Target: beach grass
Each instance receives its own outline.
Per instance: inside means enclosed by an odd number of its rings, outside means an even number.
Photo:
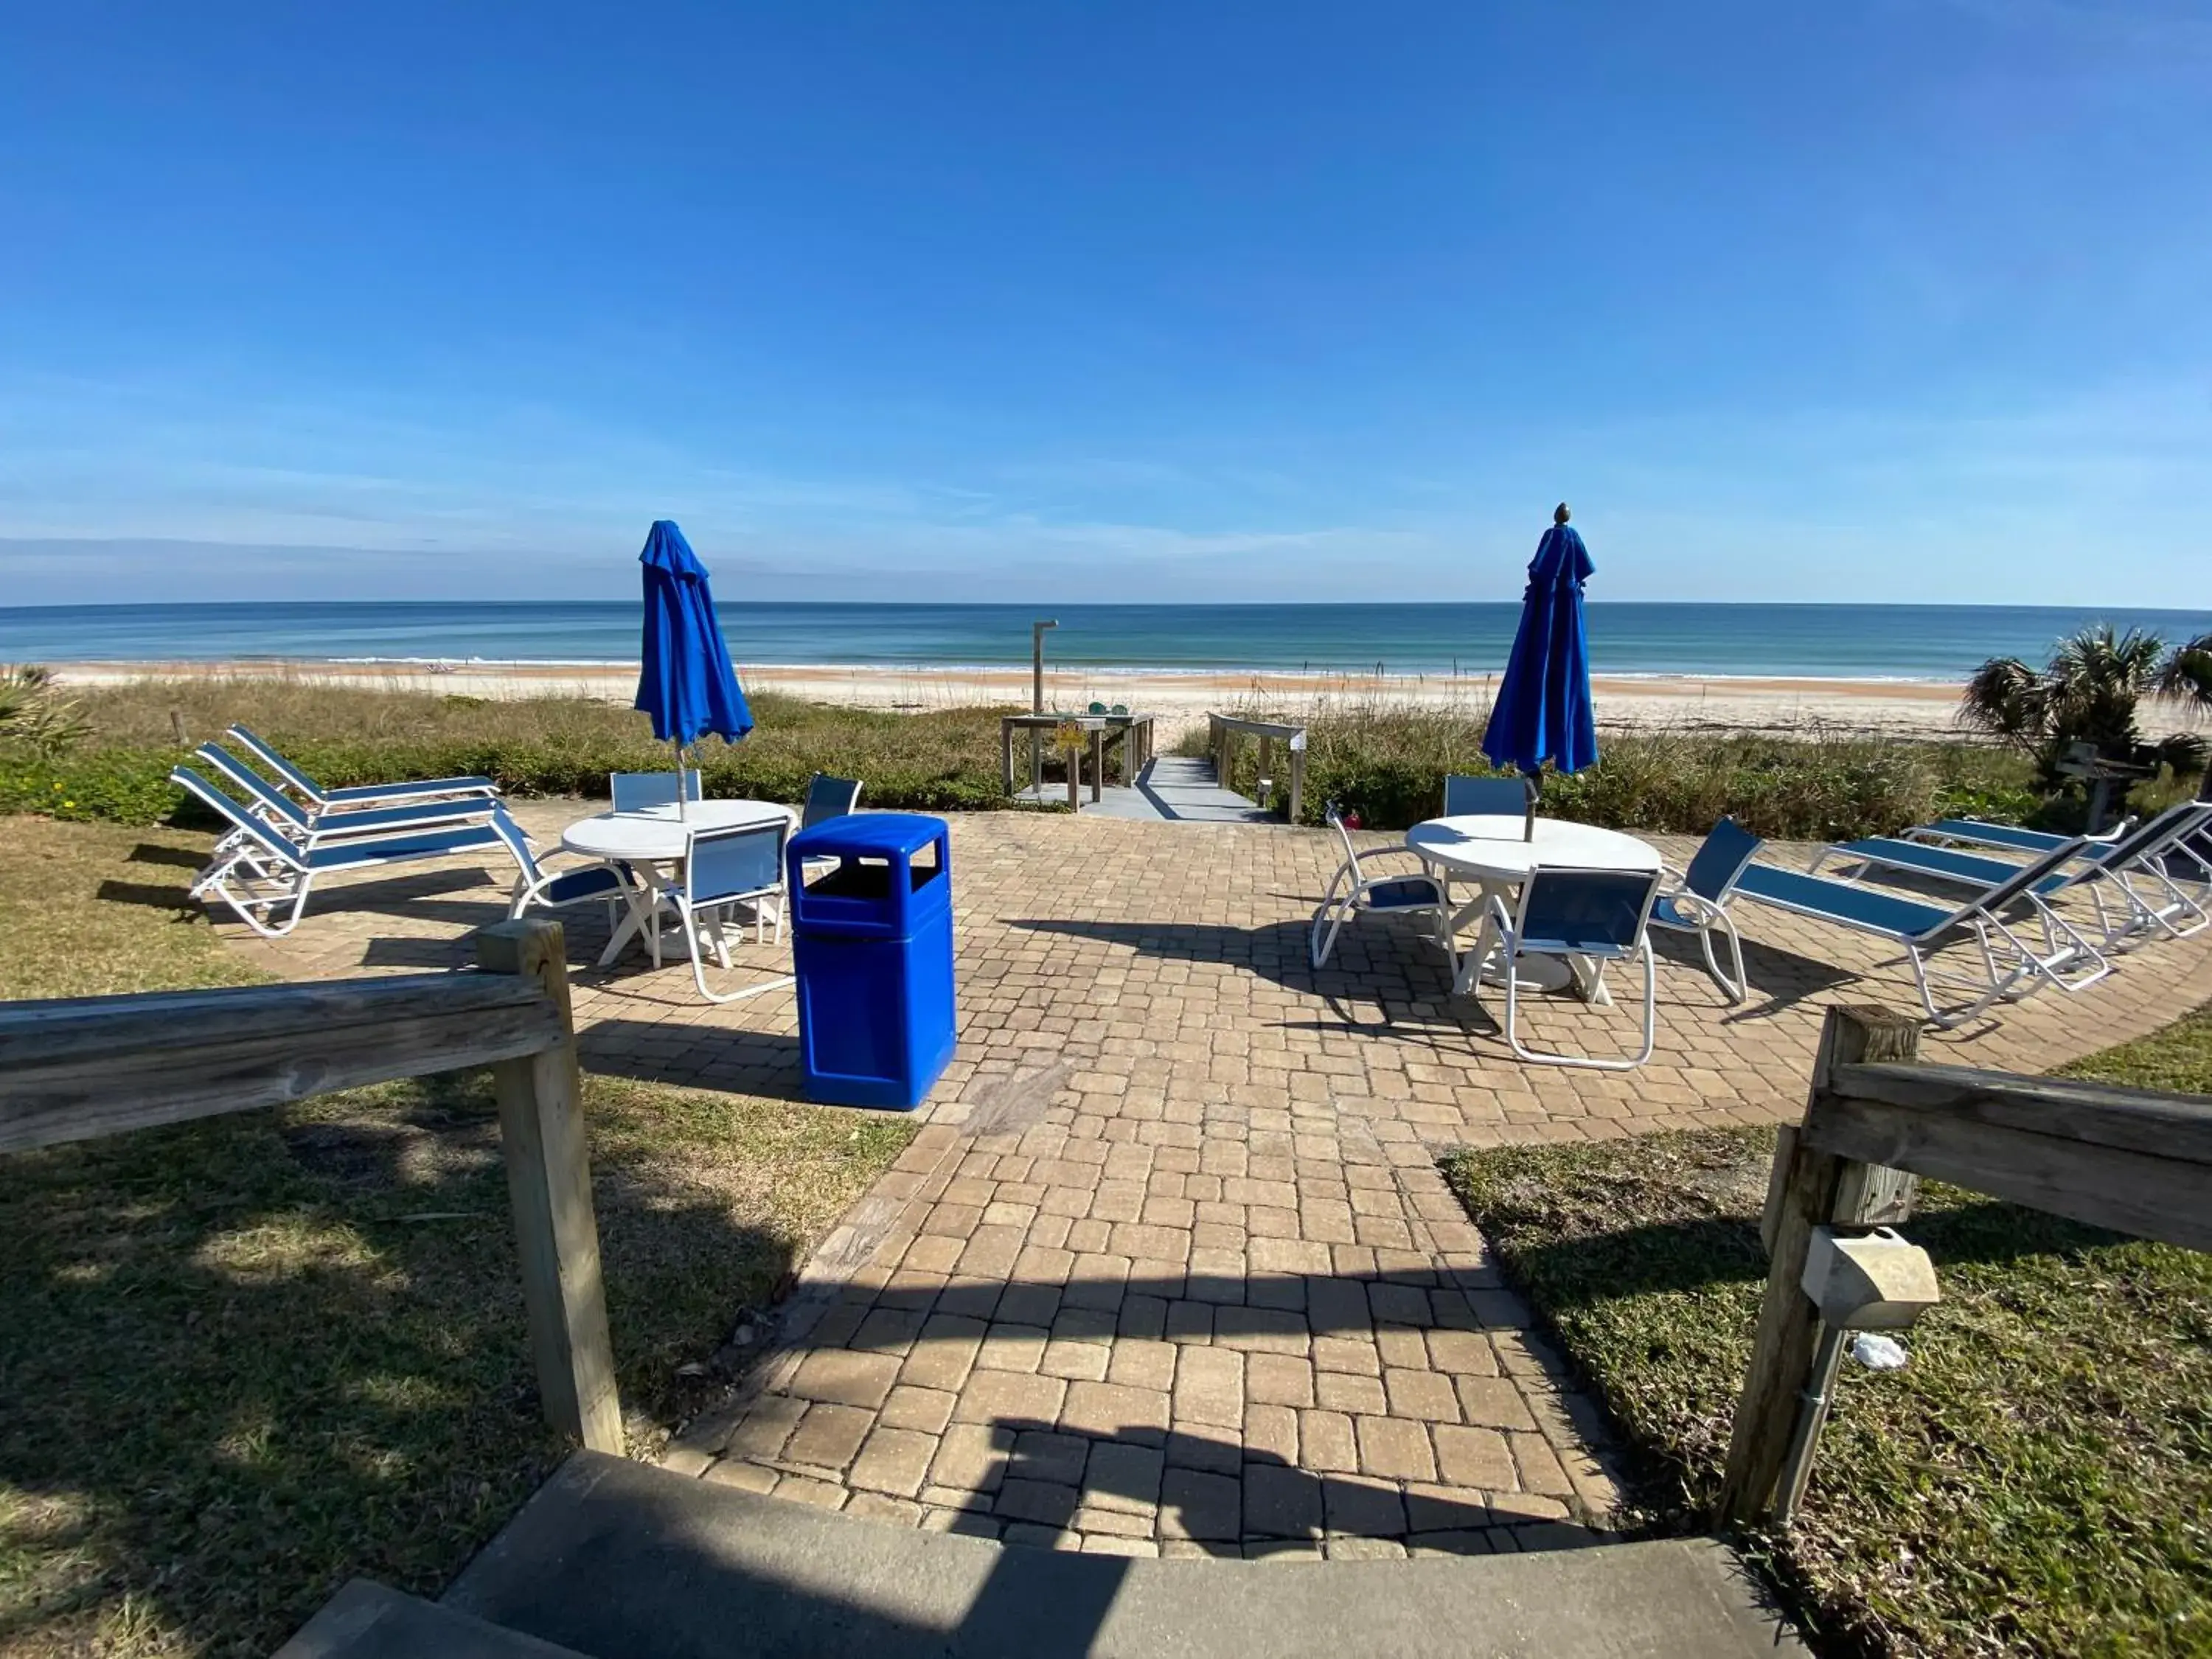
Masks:
[[[671,749],[653,740],[644,715],[617,704],[579,696],[507,700],[345,687],[279,676],[240,676],[88,687],[73,695],[87,734],[70,752],[53,757],[23,748],[0,753],[0,810],[38,811],[64,818],[153,824],[173,817],[184,800],[166,774],[197,743],[218,738],[234,721],[252,728],[328,787],[454,775],[488,775],[512,795],[605,796],[610,771],[669,769]],[[862,780],[864,805],[933,811],[1003,808],[997,709],[963,708],[908,714],[840,707],[763,692],[750,699],[757,727],[738,745],[708,738],[692,752],[710,795],[799,801],[816,771]]]
[[[1822,840],[1885,833],[1954,811],[2021,822],[2040,810],[2027,762],[1985,744],[1918,741],[1815,729],[1798,738],[1662,727],[1604,734],[1598,765],[1572,777],[1547,777],[1540,809],[1547,815],[1629,830],[1701,834],[1725,814],[1771,839]],[[1445,775],[1489,773],[1481,747],[1488,707],[1436,708],[1379,701],[1334,702],[1306,711],[1248,710],[1251,717],[1300,720],[1307,729],[1305,814],[1316,823],[1331,799],[1358,813],[1369,829],[1400,830],[1437,814]],[[1249,791],[1257,784],[1255,744],[1240,744],[1237,787]],[[1201,730],[1185,741],[1187,752],[1204,752]]]
[[[0,1158],[0,1651],[17,1659],[266,1654],[355,1574],[434,1594],[564,1455],[535,1401],[492,1103],[480,1073],[330,1095],[305,1103]],[[742,1309],[765,1306],[781,1279],[911,1137],[905,1121],[836,1109],[759,1102],[594,1075],[585,1091],[608,1303],[629,1438],[642,1452],[728,1389],[736,1358],[722,1348]],[[183,886],[208,849],[202,834],[17,817],[0,820],[0,998],[94,994],[242,982],[257,977],[183,902]]]
[[[2212,1655],[2212,1255],[2122,1237],[1931,1182],[1906,1233],[1934,1255],[1945,1299],[1907,1337],[1906,1370],[1881,1376],[1847,1363],[1799,1525],[1787,1540],[1753,1540],[1827,1653],[1976,1659],[2019,1654]],[[1447,1162],[1447,1176],[1576,1370],[1595,1388],[1627,1443],[1638,1517],[1665,1531],[1698,1528],[1715,1496],[1766,1269],[1757,1224],[1774,1141],[1771,1129],[1654,1135],[1610,1143],[1472,1152]],[[2212,1008],[2154,1036],[2069,1066],[2065,1074],[2181,1091],[2212,1093]]]

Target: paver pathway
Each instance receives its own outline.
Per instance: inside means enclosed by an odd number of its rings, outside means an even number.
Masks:
[[[1618,1075],[1519,1066],[1482,1012],[1448,1000],[1441,957],[1402,922],[1357,923],[1318,975],[1306,965],[1305,921],[1336,860],[1330,838],[1314,831],[993,814],[954,820],[962,1047],[913,1146],[811,1265],[787,1349],[764,1368],[744,1410],[696,1426],[671,1453],[671,1465],[754,1490],[890,1519],[1100,1552],[1362,1554],[1534,1546],[1611,1504],[1595,1412],[1564,1384],[1434,1168],[1447,1146],[1796,1117],[1824,1007],[1840,1000],[1912,1006],[1909,977],[1855,935],[1741,906],[1754,998],[1728,1008],[1687,951],[1666,947],[1658,1053],[1642,1071]],[[587,1066],[789,1098],[796,1093],[794,1017],[787,993],[720,1008],[697,1000],[684,968],[578,970],[574,1000]],[[1929,1057],[2033,1071],[2153,1029],[2212,992],[2212,938],[2148,947],[2082,997],[2040,996],[1970,1030],[1926,1037]],[[240,947],[295,975],[458,961],[465,929],[491,917],[495,880],[461,866],[320,899],[294,941]],[[1540,998],[1532,1015],[1545,1042],[1626,1045],[1635,1018],[1627,996],[1611,1011]],[[542,834],[584,807],[526,802],[524,817]],[[575,926],[572,962],[588,963],[605,935],[588,918]],[[1657,837],[1678,862],[1690,843]]]

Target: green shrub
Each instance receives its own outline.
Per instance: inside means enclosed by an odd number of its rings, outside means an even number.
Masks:
[[[338,787],[404,778],[483,774],[514,796],[605,795],[609,772],[669,770],[672,755],[634,710],[575,696],[503,701],[313,685],[278,678],[148,683],[88,691],[79,703],[90,738],[82,749],[48,755],[19,744],[0,750],[0,810],[138,824],[203,823],[206,816],[166,780],[169,769],[190,752],[176,740],[215,738],[234,720],[251,726],[326,787]],[[933,811],[1001,808],[998,710],[961,709],[913,714],[845,708],[768,694],[752,699],[757,729],[736,746],[710,738],[692,752],[709,795],[799,801],[816,771],[861,779],[866,806]]]
[[[1659,730],[1606,735],[1598,765],[1574,776],[1547,775],[1540,809],[1548,815],[1631,830],[1701,834],[1725,814],[1770,839],[1824,840],[1887,833],[1952,812],[2018,823],[2039,806],[2027,763],[1988,746],[1820,734],[1796,738]],[[1358,705],[1324,709],[1309,718],[1304,812],[1315,823],[1332,799],[1358,813],[1370,829],[1400,830],[1437,813],[1446,773],[1486,775],[1492,771],[1480,749],[1487,709]],[[1236,787],[1249,791],[1256,784],[1256,745],[1239,743]],[[1203,751],[1203,730],[1186,740],[1187,751]]]

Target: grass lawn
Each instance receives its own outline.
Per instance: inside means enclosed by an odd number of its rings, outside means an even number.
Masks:
[[[564,1453],[535,1403],[493,1110],[483,1079],[457,1075],[0,1160],[0,1655],[265,1655],[349,1575],[435,1591]],[[711,1358],[742,1306],[758,1303],[910,1137],[903,1120],[588,1078],[586,1092],[611,1318],[629,1434],[642,1450],[726,1386],[726,1377],[678,1376],[679,1364]],[[0,999],[239,983],[250,978],[202,919],[173,908],[205,836],[19,817],[0,819]]]
[[[1876,1376],[1847,1361],[1799,1528],[1772,1558],[1778,1575],[1822,1634],[1824,1652],[1914,1655],[2212,1655],[2212,1256],[2133,1241],[1933,1184],[1907,1233],[1936,1257],[1946,1301],[1905,1338],[1912,1358],[1904,1372]],[[1446,1165],[1449,1179],[1571,1359],[1603,1397],[1632,1451],[1632,1474],[1646,1518],[1662,1527],[1689,1526],[1715,1493],[1766,1268],[1756,1225],[1774,1138],[1769,1131],[1668,1134],[1595,1146],[1515,1148],[1464,1155]],[[2212,1094],[2212,1008],[2153,1036],[2080,1062],[2068,1074]]]

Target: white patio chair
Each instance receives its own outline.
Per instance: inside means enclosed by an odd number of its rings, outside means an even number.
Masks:
[[[1344,923],[1353,915],[1375,912],[1424,915],[1430,919],[1432,935],[1444,950],[1455,977],[1458,969],[1458,957],[1451,935],[1445,890],[1440,880],[1430,874],[1370,877],[1341,818],[1338,805],[1333,801],[1325,807],[1325,822],[1337,832],[1346,854],[1314,916],[1310,934],[1310,959],[1316,970],[1327,962]],[[1416,856],[1411,848],[1381,848],[1366,855],[1370,860],[1399,853]]]
[[[1480,815],[1522,817],[1527,806],[1527,789],[1522,781],[1516,777],[1461,775],[1447,775],[1443,780],[1443,817]]]
[[[591,902],[605,902],[610,930],[618,924],[617,907],[634,901],[638,887],[629,866],[610,860],[592,860],[568,868],[548,870],[539,864],[521,827],[502,809],[495,813],[492,822],[518,862],[518,876],[510,896],[508,917],[515,920],[537,908],[556,909]]]
[[[702,953],[710,949],[720,968],[731,969],[726,928],[732,909],[740,902],[752,905],[757,943],[766,942],[769,915],[773,909],[777,943],[782,939],[784,906],[784,847],[791,830],[787,819],[730,828],[696,830],[690,834],[678,880],[663,896],[678,912],[699,992],[710,1002],[725,1003],[759,995],[795,981],[788,974],[732,992],[716,993],[707,984]]]
[[[1741,939],[1727,907],[1741,875],[1761,845],[1762,840],[1724,816],[1707,836],[1684,872],[1662,891],[1652,908],[1650,926],[1698,935],[1709,974],[1731,1005],[1743,1001],[1747,989]],[[1723,968],[1716,951],[1716,939],[1726,942],[1729,966]]]
[[[610,791],[612,810],[618,812],[636,811],[677,804],[677,773],[670,772],[610,774]],[[684,774],[686,799],[694,802],[703,799],[701,774],[697,769],[687,769]]]
[[[1516,1056],[1532,1063],[1604,1070],[1631,1070],[1648,1061],[1656,1046],[1656,963],[1647,927],[1665,872],[1536,867],[1522,883],[1515,907],[1510,913],[1502,900],[1492,899],[1476,948],[1478,960],[1486,958],[1496,941],[1505,997],[1504,1036]],[[1610,1059],[1534,1049],[1522,1041],[1517,1030],[1518,960],[1531,955],[1591,962],[1601,974],[1607,961],[1640,956],[1644,973],[1642,1042],[1634,1058]]]

